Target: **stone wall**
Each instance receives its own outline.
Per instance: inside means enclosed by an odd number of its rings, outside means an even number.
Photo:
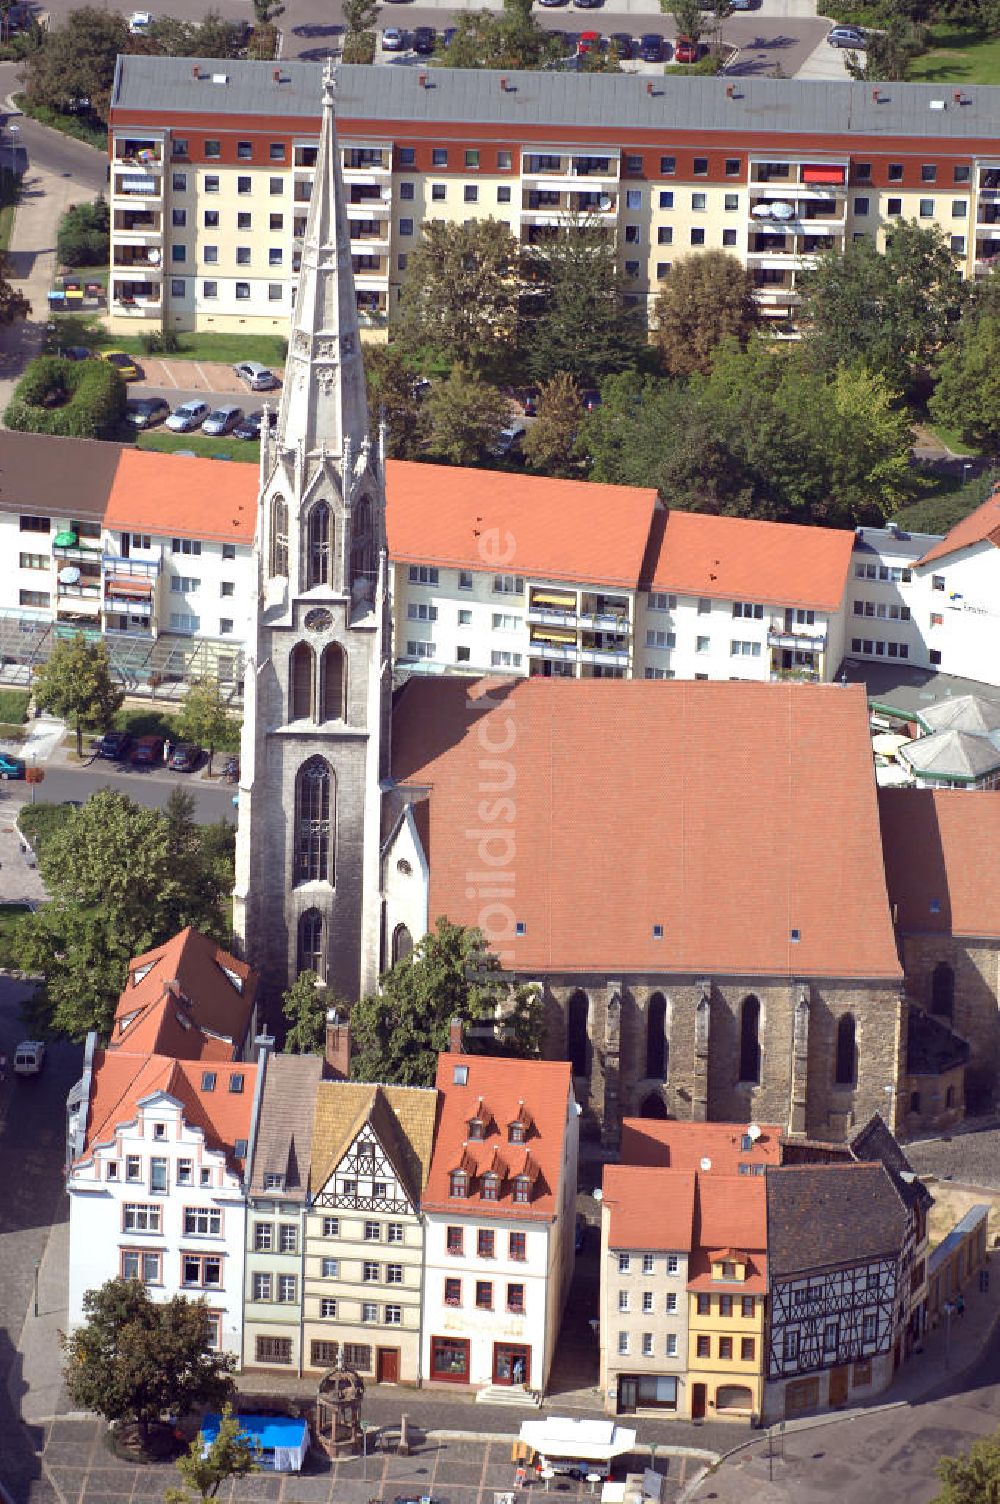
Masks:
[[[946,934],[903,934],[902,949],[907,993],[917,1005],[931,1010],[933,972],[938,963],[950,964],[955,974],[954,1005],[950,1025],[971,1047],[970,1067],[995,1086],[1000,1072],[1000,940],[956,938]]]

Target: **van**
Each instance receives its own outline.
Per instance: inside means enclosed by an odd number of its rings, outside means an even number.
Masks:
[[[40,1073],[44,1062],[46,1047],[43,1041],[24,1041],[17,1045],[14,1056],[14,1073],[18,1075],[36,1075]]]

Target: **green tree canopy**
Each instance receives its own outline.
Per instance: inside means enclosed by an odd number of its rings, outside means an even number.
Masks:
[[[259,1450],[241,1430],[239,1422],[233,1413],[231,1402],[227,1401],[222,1410],[220,1428],[205,1453],[204,1448],[204,1432],[199,1432],[191,1443],[188,1452],[177,1459],[174,1465],[181,1476],[182,1487],[167,1490],[164,1496],[165,1504],[191,1504],[191,1500],[204,1501],[217,1497],[221,1485],[229,1478],[245,1476],[260,1470]]]
[[[30,316],[32,310],[30,302],[20,291],[16,290],[3,274],[7,267],[6,258],[0,255],[0,327],[4,327]]]
[[[62,264],[69,267],[95,265],[107,261],[110,248],[110,212],[108,203],[103,197],[93,202],[72,206],[62,216],[57,233],[57,256]]]
[[[936,1469],[943,1485],[930,1504],[1000,1504],[1000,1435],[996,1434],[974,1441],[968,1452],[957,1456],[946,1456],[939,1459]]]
[[[519,245],[507,226],[490,219],[455,224],[433,219],[424,222],[419,243],[410,255],[400,300],[396,336],[402,351],[433,350],[452,362],[480,363],[514,348],[521,284]]]
[[[585,410],[575,383],[568,373],[560,372],[543,386],[540,393],[536,420],[526,431],[523,446],[525,458],[532,468],[550,476],[571,477],[580,473],[581,464],[577,454],[577,441],[585,415]]]
[[[286,1053],[322,1053],[325,1047],[327,1011],[334,1007],[345,1019],[350,1011],[349,1006],[323,985],[315,971],[301,971],[282,997],[282,1010],[288,1025],[284,1045]]]
[[[230,715],[218,676],[201,678],[192,682],[181,705],[177,720],[178,728],[183,739],[204,747],[208,750],[208,773],[211,777],[215,749],[229,739],[236,728],[236,722]]]
[[[753,293],[753,275],[737,258],[724,250],[709,249],[674,261],[655,302],[655,343],[667,374],[684,376],[709,371],[716,347],[725,339],[735,339],[743,349],[761,322]]]
[[[61,1336],[66,1387],[77,1406],[100,1414],[112,1423],[135,1422],[144,1441],[151,1426],[169,1412],[185,1413],[198,1406],[218,1408],[234,1394],[234,1356],[209,1350],[209,1318],[206,1303],[177,1296],[164,1302],[154,1302],[139,1281],[114,1279],[84,1295],[85,1322],[69,1336]]]
[[[382,976],[380,992],[357,1002],[350,1015],[355,1052],[351,1066],[354,1079],[413,1085],[433,1084],[438,1053],[448,1048],[450,1020],[458,1017],[470,1025],[466,1047],[470,1052],[536,1057],[540,1050],[543,1022],[541,1001],[534,986],[510,985],[479,930],[464,928],[439,917],[435,930],[427,934],[411,953]]]
[[[416,378],[399,349],[390,346],[368,345],[364,351],[370,427],[375,433],[383,420],[387,426],[386,447],[390,458],[416,459],[425,448],[429,434],[429,421],[426,407],[417,392]]]
[[[614,233],[594,219],[570,221],[551,238],[531,248],[525,259],[529,288],[522,305],[523,316],[521,342],[523,364],[535,380],[544,383],[560,372],[569,373],[581,387],[598,386],[607,375],[634,368],[645,346],[645,330],[635,309],[626,307]]]
[[[500,13],[484,10],[459,13],[455,18],[455,34],[448,46],[439,42],[435,60],[440,66],[480,69],[537,69],[560,56],[559,44],[551,34],[539,26],[532,12],[531,0],[504,0]]]
[[[704,29],[702,10],[698,0],[661,0],[661,10],[671,13],[677,29],[677,35],[685,37],[696,45],[699,41]]]
[[[429,449],[436,457],[456,465],[473,465],[496,445],[504,428],[510,421],[509,402],[497,388],[485,382],[477,375],[456,364],[447,380],[435,383],[426,400],[430,429]]]
[[[960,325],[957,339],[942,351],[937,368],[937,385],[929,403],[931,414],[935,421],[958,432],[965,442],[995,454],[1000,443],[1000,316],[990,313],[976,319],[964,319]]]
[[[113,680],[107,646],[102,640],[89,640],[82,632],[72,637],[60,639],[47,660],[35,668],[32,684],[33,693],[38,706],[72,722],[76,733],[77,755],[82,756],[84,727],[91,724],[107,730],[124,699],[124,692]]]
[[[845,66],[851,77],[862,81],[877,82],[902,81],[908,78],[912,60],[927,50],[928,40],[928,28],[902,16],[893,15],[884,29],[870,30],[867,34],[865,51],[848,51],[845,58]]]
[[[30,101],[64,113],[80,106],[78,101],[89,100],[89,112],[106,124],[117,56],[135,50],[125,19],[120,13],[85,6],[67,13],[64,23],[47,32],[42,46],[27,57],[24,66],[25,88]]]

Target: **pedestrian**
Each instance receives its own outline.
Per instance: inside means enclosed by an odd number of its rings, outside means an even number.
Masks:
[[[164,751],[163,755],[165,764],[169,764],[172,750],[172,744],[169,738],[165,738],[164,743]]]
[[[956,1307],[958,1316],[960,1317],[964,1314],[965,1304],[963,1296],[959,1294],[956,1301]]]

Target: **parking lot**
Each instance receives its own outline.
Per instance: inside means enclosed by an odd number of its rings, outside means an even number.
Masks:
[[[196,393],[202,392],[217,395],[239,394],[248,398],[250,402],[266,399],[273,405],[281,386],[269,393],[249,392],[245,384],[235,375],[231,364],[141,356],[136,358],[143,374],[141,382],[130,383],[130,395],[137,394],[147,387],[167,394],[171,392]],[[281,370],[273,368],[275,376],[281,377]]]

